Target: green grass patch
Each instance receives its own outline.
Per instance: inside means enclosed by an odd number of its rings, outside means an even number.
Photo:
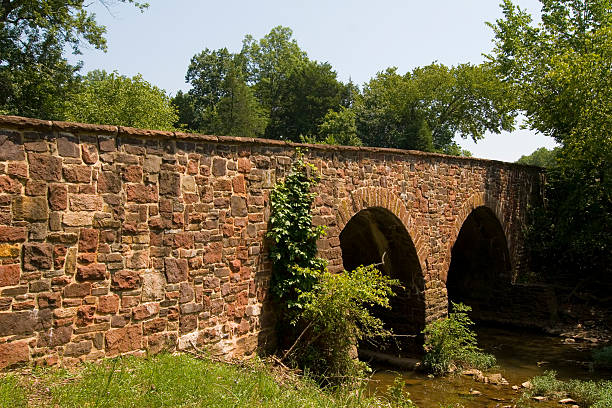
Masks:
[[[564,381],[557,379],[555,371],[547,371],[541,376],[534,377],[531,381],[533,388],[526,392],[527,397],[539,395],[548,397],[554,399],[568,396],[577,401],[580,406],[595,408],[607,408],[612,407],[612,381],[588,381],[574,380]]]
[[[239,365],[218,362],[210,359],[184,355],[161,354],[153,357],[126,357],[86,364],[72,372],[55,368],[41,370],[35,369],[26,376],[6,375],[0,378],[0,407],[94,407],[98,408],[149,407],[281,407],[285,408],[320,407],[334,408],[339,407],[391,407],[393,402],[369,395],[366,391],[344,388],[322,389],[311,380],[273,368],[258,359]]]
[[[27,406],[27,397],[26,390],[21,385],[18,377],[13,374],[7,374],[7,375],[0,377],[0,408],[18,408]]]

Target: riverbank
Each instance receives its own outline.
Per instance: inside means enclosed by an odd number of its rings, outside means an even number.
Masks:
[[[127,357],[87,364],[70,370],[59,368],[24,368],[0,375],[0,408],[50,407],[110,407],[114,408],[133,407],[279,407],[287,408],[316,407],[340,408],[391,407],[391,403],[381,397],[371,397],[364,391],[345,390],[325,391],[312,382],[284,368],[275,367],[257,358],[234,364],[218,361],[202,356],[162,354],[150,357]]]

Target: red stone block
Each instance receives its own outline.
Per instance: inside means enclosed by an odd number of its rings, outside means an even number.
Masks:
[[[135,350],[142,349],[142,330],[140,325],[135,325],[122,328],[109,330],[106,334],[106,351],[110,356]]]
[[[15,365],[25,363],[30,360],[29,347],[27,341],[21,341],[17,342],[12,342],[0,344],[0,369],[11,367]]]
[[[106,267],[104,264],[93,264],[85,266],[78,266],[76,276],[77,279],[83,281],[92,281],[103,280],[107,278]]]
[[[102,296],[99,298],[98,305],[98,312],[103,314],[107,313],[110,314],[114,314],[118,312],[119,306],[119,296],[112,294],[113,295]]]
[[[14,286],[19,284],[21,270],[19,264],[15,264],[11,265],[0,265],[0,287],[5,286]]]
[[[112,286],[117,289],[121,290],[134,289],[140,286],[140,276],[137,272],[128,270],[121,270],[114,273],[112,279]]]
[[[26,227],[18,227],[0,226],[0,242],[18,242],[25,241],[26,237]]]
[[[99,238],[99,231],[96,229],[90,229],[84,228],[80,230],[78,249],[79,249],[79,252],[95,252],[98,246]]]

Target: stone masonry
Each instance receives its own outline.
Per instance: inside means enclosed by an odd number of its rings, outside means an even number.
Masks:
[[[187,134],[0,116],[0,369],[27,362],[68,365],[109,356],[197,347],[228,356],[242,356],[274,343],[274,311],[266,297],[271,267],[266,257],[265,235],[269,210],[268,192],[290,168],[297,144],[268,140]],[[512,276],[499,277],[510,281],[522,272],[522,229],[529,202],[540,198],[542,177],[538,168],[492,161],[386,149],[309,145],[306,155],[322,175],[314,210],[314,223],[328,225],[328,235],[319,242],[320,255],[329,260],[330,270],[341,271],[342,263],[339,234],[351,217],[364,208],[383,207],[397,216],[409,233],[417,252],[425,289],[426,321],[445,315],[447,306],[445,283],[453,244],[465,219],[475,207],[487,206],[494,212],[505,232],[512,265]]]

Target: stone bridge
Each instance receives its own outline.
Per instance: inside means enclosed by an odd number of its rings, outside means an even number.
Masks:
[[[384,261],[383,270],[402,281],[404,288],[394,300],[392,311],[383,317],[397,334],[418,334],[427,322],[446,315],[449,299],[472,304],[476,318],[513,321],[515,316],[533,317],[533,305],[518,304],[517,299],[542,298],[513,282],[524,272],[523,232],[528,204],[540,200],[543,178],[538,168],[493,161],[390,149],[295,144],[279,141],[152,131],[121,127],[53,122],[0,115],[0,368],[26,362],[67,365],[119,354],[200,347],[234,357],[273,345],[275,310],[267,298],[270,270],[265,241],[271,187],[286,175],[298,146],[307,147],[306,157],[321,174],[314,211],[314,222],[328,226],[327,236],[318,243],[321,257],[328,258],[331,271]]]

